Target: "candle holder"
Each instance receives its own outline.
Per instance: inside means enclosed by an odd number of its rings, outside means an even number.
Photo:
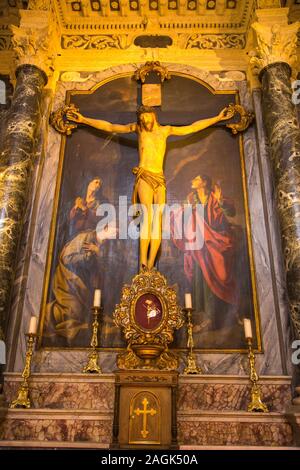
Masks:
[[[23,380],[18,390],[17,398],[10,403],[9,407],[12,408],[27,408],[27,409],[31,408],[31,402],[29,396],[29,380],[31,373],[31,365],[33,353],[33,349],[35,341],[37,334],[31,333],[26,333],[25,335],[27,338],[27,348],[26,353],[25,364],[24,369],[22,375]]]
[[[182,373],[187,374],[201,374],[203,373],[200,367],[197,366],[193,351],[194,346],[193,333],[192,313],[193,309],[191,308],[184,308],[183,310],[186,315],[187,319],[187,333],[188,337],[187,342],[187,347],[189,350],[187,358],[187,365]]]
[[[259,379],[258,375],[256,371],[255,362],[255,355],[252,348],[252,338],[247,338],[248,347],[249,351],[248,355],[250,368],[250,381],[252,382],[251,395],[251,401],[248,406],[248,412],[269,412],[267,405],[264,404],[261,399],[261,391],[260,386],[258,383]]]
[[[99,323],[98,319],[99,315],[103,308],[92,306],[93,315],[94,319],[92,325],[92,335],[90,345],[91,351],[88,357],[88,361],[86,365],[83,369],[83,373],[97,373],[101,374],[102,372],[100,367],[98,363],[98,354],[97,350],[98,342],[98,337]]]

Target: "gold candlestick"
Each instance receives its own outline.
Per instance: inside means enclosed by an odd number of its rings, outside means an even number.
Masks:
[[[248,412],[269,412],[268,407],[262,402],[261,397],[261,391],[259,383],[258,385],[259,378],[255,366],[255,355],[252,348],[252,338],[247,338],[247,340],[249,351],[248,355],[250,368],[250,381],[252,382],[251,395],[251,401],[248,406]]]
[[[200,367],[197,366],[193,351],[194,345],[193,336],[193,332],[192,313],[193,309],[191,308],[184,308],[183,310],[186,315],[187,319],[187,335],[188,333],[187,347],[189,350],[187,358],[187,365],[182,373],[187,374],[201,374],[203,373]]]
[[[31,402],[29,396],[29,380],[31,372],[31,364],[33,353],[33,348],[34,344],[37,334],[31,333],[26,333],[27,341],[27,347],[25,363],[24,369],[22,375],[23,380],[18,390],[17,398],[10,403],[9,408],[31,408]]]
[[[99,307],[94,306],[92,308],[94,319],[92,325],[92,335],[90,344],[91,348],[91,351],[88,357],[88,361],[86,365],[83,369],[83,373],[97,373],[101,374],[102,372],[100,367],[98,363],[98,354],[97,350],[98,342],[98,332],[99,326],[98,317],[102,309]]]

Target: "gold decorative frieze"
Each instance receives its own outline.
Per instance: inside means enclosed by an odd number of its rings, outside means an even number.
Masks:
[[[230,104],[228,107],[228,112],[230,115],[232,111],[235,115],[239,115],[239,120],[240,121],[227,124],[226,125],[227,128],[231,129],[232,133],[235,135],[246,130],[250,125],[254,119],[254,115],[252,112],[248,112],[243,106],[236,104]]]
[[[11,41],[0,29],[0,52],[3,52],[0,62],[1,73],[13,72],[17,65],[26,61],[42,68],[51,77],[47,87],[55,87],[55,81],[61,71],[88,71],[101,70],[113,64],[130,63],[139,63],[149,60],[159,60],[165,62],[190,63],[208,70],[220,70],[221,66],[227,70],[235,69],[246,70],[247,66],[244,51],[249,28],[254,16],[256,0],[233,0],[195,1],[191,0],[159,1],[155,2],[148,0],[30,0],[25,10],[21,0],[6,1],[0,21],[8,25],[14,24],[23,29],[25,37],[21,44],[15,44],[18,55],[14,53]],[[43,40],[38,54],[32,43],[33,30],[42,30],[47,24],[52,26],[51,39],[48,47]],[[205,62],[196,51],[216,51],[215,55],[205,53]],[[33,54],[27,54],[24,50],[26,41]],[[233,50],[233,57],[229,56],[228,50]],[[49,16],[48,24],[44,18],[45,14]],[[52,69],[57,70],[57,74],[52,75]],[[13,9],[12,4],[17,4]],[[75,49],[79,54],[74,54]]]
[[[80,110],[73,104],[69,104],[71,105],[66,105],[62,107],[61,107],[54,112],[51,113],[50,118],[50,123],[55,130],[60,133],[64,135],[71,135],[73,130],[77,128],[77,124],[69,122],[66,117],[67,112],[77,112]]]
[[[179,43],[183,49],[189,49],[193,48],[204,49],[217,49],[232,48],[243,49],[246,44],[246,38],[245,34],[234,34],[236,33],[228,34],[225,33],[221,34],[205,34],[195,33],[191,35],[182,34],[179,39]]]
[[[153,35],[126,34],[111,34],[91,35],[87,34],[63,35],[61,43],[63,49],[94,49],[98,50],[111,49],[115,49],[124,50],[134,45],[139,37],[148,38],[150,43],[151,38],[156,38],[158,43],[159,38],[164,38],[169,39],[170,44],[169,48],[190,49],[200,49],[207,50],[235,48],[236,49],[244,49],[246,44],[246,35],[233,33],[229,34],[225,33],[221,34],[202,34],[196,33],[192,34],[182,33],[176,34],[172,33],[168,36]],[[166,47],[163,43],[162,47]]]
[[[127,40],[129,36],[126,34],[123,35],[119,34],[107,35],[103,34],[99,35],[83,35],[62,35],[62,49],[94,49],[98,50],[111,49],[125,49],[129,47],[132,41]]]

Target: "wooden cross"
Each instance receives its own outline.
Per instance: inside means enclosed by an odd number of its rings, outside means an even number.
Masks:
[[[142,437],[145,438],[146,438],[149,433],[149,431],[147,429],[147,419],[148,415],[152,416],[156,415],[157,412],[158,411],[152,408],[149,411],[147,408],[149,404],[149,403],[146,397],[142,400],[143,409],[138,409],[140,408],[135,409],[134,412],[137,416],[143,415],[143,428],[141,432]]]

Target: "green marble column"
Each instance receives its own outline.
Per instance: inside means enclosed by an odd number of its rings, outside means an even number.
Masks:
[[[30,189],[31,178],[36,140],[36,136],[42,111],[41,107],[42,91],[47,81],[47,77],[45,73],[34,65],[21,65],[16,72],[16,86],[11,105],[6,117],[5,129],[2,135],[0,155],[0,326],[4,332],[8,321],[11,292],[23,223]]]
[[[296,108],[292,101],[291,76],[291,68],[286,62],[276,62],[264,68],[260,74],[262,86],[262,102],[265,126],[267,133],[274,173],[277,202],[281,230],[282,244],[286,273],[288,297],[293,327],[295,335],[300,339],[300,132]]]

